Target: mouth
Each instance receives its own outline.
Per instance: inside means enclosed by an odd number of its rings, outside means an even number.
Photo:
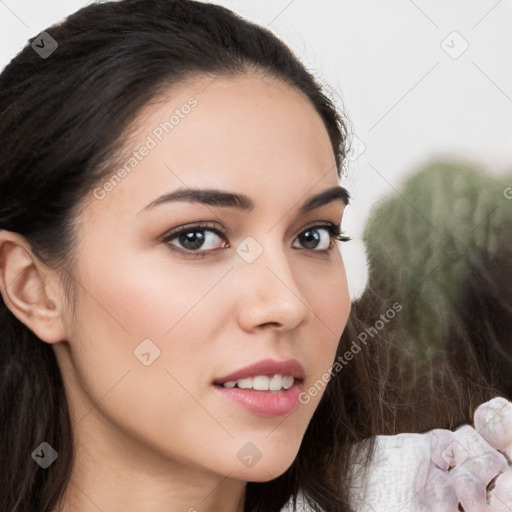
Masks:
[[[282,416],[291,412],[298,403],[298,398],[302,390],[305,374],[303,366],[295,360],[290,360],[282,362],[270,360],[264,360],[255,364],[248,366],[216,380],[212,384],[217,393],[232,404],[240,406],[257,416],[272,417]]]
[[[256,376],[227,381],[222,384],[215,383],[213,384],[224,388],[233,389],[235,388],[248,390],[278,392],[290,389],[296,381],[301,383],[302,379],[296,379],[290,375],[283,376],[278,374],[272,376],[262,375],[258,375]]]
[[[272,389],[270,386],[270,379],[273,379],[273,386],[277,388],[278,383],[282,387],[286,386],[290,387],[294,384],[291,379],[296,380],[304,380],[305,376],[305,370],[301,363],[294,359],[290,359],[285,361],[278,361],[270,359],[265,359],[244,367],[214,381],[214,384],[222,386],[226,384],[231,388],[236,385],[241,388],[246,389],[254,386],[254,389],[261,390],[267,390]]]

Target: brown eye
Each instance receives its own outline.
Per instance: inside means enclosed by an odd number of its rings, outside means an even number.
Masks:
[[[194,231],[185,234],[179,235],[177,238],[183,248],[194,251],[199,250],[204,243],[206,239],[204,231]]]
[[[202,253],[221,248],[229,247],[225,240],[224,235],[220,230],[199,225],[193,226],[186,226],[168,233],[163,239],[163,242],[169,244],[174,249],[184,252],[193,254]]]
[[[343,237],[339,226],[332,224],[326,225],[318,225],[309,227],[301,232],[297,237],[297,240],[302,248],[309,250],[323,251],[327,251],[335,247],[334,240],[347,241],[349,237]],[[294,247],[298,247],[295,244]]]
[[[298,239],[304,248],[309,249],[314,249],[322,243],[327,239],[328,244],[327,247],[321,247],[325,249],[329,247],[330,241],[330,236],[322,236],[321,230],[314,228],[310,228],[305,231],[298,236]]]

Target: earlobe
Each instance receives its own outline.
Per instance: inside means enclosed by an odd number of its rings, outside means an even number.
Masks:
[[[66,339],[64,325],[61,314],[62,303],[61,298],[58,294],[58,287],[53,286],[57,281],[56,273],[41,262],[33,253],[24,237],[16,233],[0,230],[0,289],[5,303],[12,313],[42,340],[49,343],[55,343]]]

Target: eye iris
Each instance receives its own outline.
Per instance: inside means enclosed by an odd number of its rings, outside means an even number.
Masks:
[[[314,229],[315,230],[308,230],[304,232],[301,236],[301,241],[302,245],[308,249],[312,249],[316,247],[320,241],[320,236],[318,230]]]
[[[195,250],[199,249],[203,244],[205,239],[204,232],[200,231],[193,231],[179,236],[179,240],[183,247],[187,248],[185,249]]]

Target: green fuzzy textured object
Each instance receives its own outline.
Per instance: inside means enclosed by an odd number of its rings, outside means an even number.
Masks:
[[[381,203],[372,210],[364,235],[368,255],[369,269],[368,288],[378,293],[384,300],[399,301],[404,310],[385,334],[418,356],[428,356],[442,348],[442,342],[446,337],[451,311],[459,299],[462,286],[468,277],[471,264],[485,252],[492,255],[502,247],[510,246],[512,231],[512,200],[507,192],[512,186],[512,176],[490,176],[467,164],[450,162],[437,162],[423,169],[408,180],[399,194]]]

